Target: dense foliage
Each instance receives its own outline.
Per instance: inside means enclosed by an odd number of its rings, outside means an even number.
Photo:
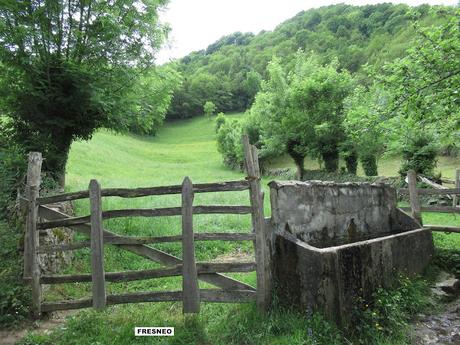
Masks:
[[[268,75],[266,68],[269,62],[275,57],[279,57],[281,65],[289,72],[295,64],[295,53],[300,49],[317,54],[321,64],[329,63],[336,57],[339,69],[345,69],[352,73],[358,73],[361,79],[366,79],[362,66],[366,64],[378,66],[403,55],[404,50],[409,47],[410,38],[414,33],[414,29],[410,24],[412,20],[412,9],[405,5],[395,5],[387,3],[378,5],[354,6],[344,4],[322,7],[301,12],[294,17],[281,24],[272,32],[262,32],[256,35],[238,32],[224,37],[207,48],[190,54],[179,61],[178,68],[185,78],[182,87],[175,92],[172,106],[168,113],[168,118],[183,118],[203,114],[203,104],[210,99],[215,103],[219,112],[244,111],[251,105],[259,88],[261,79],[266,79]],[[439,20],[439,15],[431,13],[428,4],[416,8],[421,28]]]
[[[156,106],[149,98],[153,88],[144,85],[152,75],[148,73],[154,61],[154,56],[166,33],[166,29],[159,24],[157,10],[165,4],[166,0],[128,0],[116,1],[86,0],[54,1],[48,2],[5,0],[0,9],[0,30],[1,112],[11,118],[12,138],[29,150],[41,151],[45,156],[44,169],[52,173],[63,182],[64,170],[70,145],[73,140],[90,138],[96,129],[104,126],[116,129],[133,128],[152,133],[165,114],[168,105],[162,100],[171,96],[171,91],[161,90],[162,94],[158,96],[162,101],[157,112],[151,110]],[[150,118],[149,125],[139,120],[147,111]],[[128,116],[137,113],[133,120]]]
[[[298,168],[298,177],[303,178],[303,163],[306,155],[321,159],[327,172],[337,171],[339,166],[339,152],[346,165],[342,170],[356,175],[358,160],[367,176],[378,176],[377,161],[385,153],[399,153],[405,160],[400,173],[404,175],[410,167],[421,173],[432,174],[436,163],[436,157],[441,147],[446,151],[453,152],[457,149],[460,124],[460,100],[458,94],[460,59],[460,38],[459,34],[460,10],[452,8],[432,8],[421,7],[405,12],[405,24],[412,23],[398,33],[402,35],[412,32],[411,39],[406,39],[403,57],[391,56],[391,60],[385,61],[386,53],[380,53],[381,58],[361,69],[351,69],[343,63],[343,57],[312,52],[292,54],[287,57],[275,57],[268,65],[259,91],[242,124],[243,130],[261,150],[261,159],[285,153],[289,154]],[[219,136],[221,151],[224,151],[224,161],[231,166],[236,166],[232,159],[238,158],[233,145],[224,145],[224,133]],[[236,142],[234,131],[227,130],[232,142]],[[364,11],[363,7],[357,7],[357,12]],[[425,26],[433,20],[435,25]],[[350,36],[343,41],[351,41]]]

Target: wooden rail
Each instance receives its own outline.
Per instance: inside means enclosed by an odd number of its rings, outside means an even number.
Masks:
[[[168,207],[170,208],[146,209],[128,209],[103,211],[102,214],[103,219],[107,219],[127,217],[153,217],[176,216],[181,215],[181,207]],[[229,206],[213,205],[211,206],[193,206],[193,214],[251,214],[251,206]],[[48,222],[42,222],[37,224],[37,229],[47,229],[59,227],[67,227],[71,225],[75,225],[87,223],[89,222],[91,215],[86,216],[76,217]]]
[[[101,190],[101,197],[112,197],[133,198],[160,195],[182,194],[182,185],[176,185],[174,186],[163,186],[155,187],[135,188],[131,189],[127,188],[110,188]],[[243,191],[249,189],[249,183],[245,180],[238,181],[233,181],[214,183],[194,184],[194,193],[220,192],[227,191]],[[51,196],[41,197],[37,199],[37,204],[42,205],[88,198],[90,193],[87,191],[81,191],[62,194]]]
[[[458,204],[458,196],[460,193],[460,170],[456,170],[456,187],[449,189],[430,182],[432,186],[437,187],[428,189],[417,188],[417,175],[414,170],[410,170],[407,175],[408,179],[408,188],[398,189],[398,193],[402,195],[409,195],[410,203],[410,207],[401,207],[402,210],[411,212],[412,216],[422,225],[423,223],[422,212],[459,213],[460,213],[460,208]],[[421,206],[419,195],[454,195],[452,206]],[[429,227],[434,231],[445,231],[440,229],[446,229],[451,230],[445,232],[459,232],[454,229],[448,227],[431,225]],[[421,179],[426,182],[426,178]]]
[[[182,301],[182,291],[164,291],[159,292],[141,292],[125,294],[109,295],[107,297],[107,305],[112,305],[130,303],[159,302],[178,301]],[[256,298],[256,292],[248,290],[234,290],[232,291],[216,289],[200,289],[199,292],[201,302],[242,303],[254,301]],[[92,303],[92,299],[82,299],[78,300],[70,301],[48,302],[43,304],[41,309],[45,312],[85,308],[91,307]]]
[[[163,243],[174,242],[178,242],[182,240],[181,234],[176,236],[146,237],[134,237],[122,236],[112,237],[104,236],[103,240],[105,244],[119,245],[120,244],[129,244],[133,245]],[[251,241],[255,240],[255,233],[229,233],[194,233],[194,241]],[[37,251],[38,254],[75,250],[90,247],[91,241],[82,241],[77,243],[53,245],[47,245],[41,246]]]
[[[419,195],[451,195],[460,194],[460,188],[445,189],[423,188],[417,188],[417,191]],[[398,188],[398,193],[402,195],[409,195],[409,188],[400,188],[399,190]]]
[[[97,180],[91,180],[87,191],[75,192],[39,198],[41,155],[36,153],[29,156],[29,162],[26,198],[21,200],[27,207],[26,238],[24,264],[24,279],[32,284],[33,313],[38,317],[43,312],[58,310],[91,307],[97,310],[102,310],[109,304],[166,301],[183,301],[183,313],[199,313],[201,302],[245,302],[256,300],[260,310],[266,310],[270,301],[269,259],[268,252],[269,244],[265,229],[265,221],[263,213],[263,195],[261,190],[257,151],[245,138],[245,165],[248,176],[246,180],[194,185],[187,176],[181,186],[173,186],[127,189],[102,189]],[[103,220],[121,217],[158,217],[161,216],[182,216],[182,234],[173,236],[156,236],[140,237],[120,236],[103,228]],[[255,262],[232,262],[228,263],[196,262],[194,241],[217,241],[253,241],[255,246]],[[91,272],[87,274],[59,275],[41,275],[38,265],[38,254],[42,254],[90,247]],[[193,218],[195,214],[251,214],[253,231],[249,233],[218,232],[214,233],[194,233]],[[107,243],[170,267],[137,271],[115,272],[104,272],[104,247]],[[102,198],[110,196],[130,198],[165,194],[182,194],[182,205],[178,207],[151,209],[142,209],[102,210]],[[168,277],[182,276],[182,291],[166,291],[144,292],[114,295],[107,294],[106,283],[121,282]],[[91,283],[91,298],[76,301],[42,302],[41,284],[59,284],[85,282]],[[238,191],[249,190],[250,206],[236,205],[193,205],[194,193]],[[68,227],[89,236],[89,240],[76,243],[40,246],[38,234],[45,230],[57,227]],[[89,198],[91,215],[79,217],[72,217],[45,206],[47,204]],[[182,242],[183,260],[146,244],[172,242]],[[250,272],[257,271],[257,290],[247,284],[221,274],[223,272]],[[220,287],[212,290],[199,289],[198,279]],[[39,217],[45,221],[38,222]]]
[[[178,276],[182,275],[183,265],[177,265],[170,268],[165,268],[136,271],[114,272],[105,272],[105,281],[110,282],[121,282],[142,280]],[[243,263],[239,262],[223,263],[212,263],[196,263],[196,269],[198,274],[208,273],[229,272],[236,273],[256,271],[256,266],[255,262],[251,262]],[[91,282],[92,278],[91,274],[77,274],[73,275],[43,275],[40,279],[40,283],[45,284],[57,284],[83,282]]]

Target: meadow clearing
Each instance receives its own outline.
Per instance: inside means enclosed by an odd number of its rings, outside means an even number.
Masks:
[[[90,310],[82,310],[71,316],[64,328],[58,329],[49,335],[29,335],[22,344],[284,344],[339,344],[345,341],[340,332],[318,315],[309,318],[294,312],[275,312],[268,316],[258,315],[254,304],[203,304],[201,314],[192,318],[184,318],[180,303],[150,303],[114,306],[101,313]],[[245,174],[225,168],[216,147],[213,119],[199,118],[168,123],[155,137],[117,134],[100,130],[89,142],[75,142],[71,150],[67,170],[67,190],[74,191],[86,189],[91,178],[96,178],[103,187],[137,187],[181,184],[184,176],[189,176],[193,182],[212,182],[241,179]],[[119,234],[149,236],[180,234],[180,217],[165,217],[160,218],[138,218],[109,220],[104,222],[107,228]],[[250,260],[252,255],[252,243],[221,242],[196,242],[197,261],[224,260],[233,255]],[[198,232],[224,231],[245,232],[250,230],[250,217],[234,215],[198,215],[195,219],[195,227]],[[106,245],[105,262],[106,272],[155,268],[160,266],[133,254]],[[175,277],[123,283],[108,283],[108,293],[140,291],[180,290],[182,277]],[[181,205],[179,196],[160,196],[132,199],[105,198],[104,209],[117,209],[125,207],[164,207]],[[47,301],[90,296],[91,286],[87,283],[54,285],[44,296]],[[249,204],[247,192],[226,192],[196,195],[196,204]],[[171,326],[176,328],[176,336],[172,338],[145,338],[133,336],[134,326]],[[72,265],[62,273],[90,272],[89,249],[77,251]],[[460,248],[460,234],[435,234],[436,245],[441,249],[452,250]],[[424,214],[426,223],[460,226],[460,217],[446,214]],[[383,170],[393,175],[397,169],[396,158],[382,160]],[[181,257],[181,249],[179,244],[163,244],[156,247]],[[76,202],[75,212],[80,215],[88,214],[88,202]],[[255,286],[255,273],[232,275]],[[446,176],[453,166],[448,164],[439,166]],[[377,343],[384,344],[389,340],[376,334]],[[266,177],[262,182],[268,197],[267,183],[271,179]],[[266,216],[269,215],[269,198],[265,197]],[[207,285],[201,282],[199,286],[203,288]]]

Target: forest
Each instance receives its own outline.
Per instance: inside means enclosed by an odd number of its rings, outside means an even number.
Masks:
[[[0,328],[31,327],[30,289],[22,279],[23,225],[20,218],[20,196],[25,187],[28,151],[43,153],[41,195],[87,189],[89,179],[97,177],[105,187],[135,187],[159,184],[178,185],[186,173],[199,182],[242,179],[244,167],[243,135],[248,135],[250,143],[257,147],[265,194],[276,170],[289,171],[280,179],[330,179],[336,181],[374,181],[388,178],[395,187],[404,187],[408,170],[442,184],[458,166],[460,151],[460,6],[416,6],[386,3],[360,6],[341,4],[308,9],[278,25],[273,31],[230,33],[205,48],[161,65],[156,62],[158,52],[168,39],[170,27],[159,20],[159,13],[168,5],[168,0],[82,0],[28,1],[5,0],[0,4],[0,292]],[[177,303],[112,308],[100,314],[91,312],[74,315],[63,328],[48,334],[30,334],[19,344],[125,344],[138,320],[175,325],[178,335],[170,344],[409,344],[408,329],[411,318],[434,307],[428,292],[433,281],[430,276],[411,280],[404,278],[394,290],[379,289],[375,295],[378,302],[359,311],[360,323],[347,334],[318,314],[307,315],[276,309],[267,315],[259,315],[253,305],[206,306],[201,316],[191,320],[183,318]],[[452,274],[459,274],[459,235],[434,234],[437,251],[433,271],[445,270]],[[166,236],[181,228],[177,221],[108,221],[114,232]],[[199,246],[199,258],[209,260],[236,253],[243,256],[254,254],[246,244],[207,244]],[[146,268],[147,262],[108,251],[106,270],[119,271]],[[205,216],[197,223],[205,229],[215,225],[231,230],[250,226],[248,219],[213,218]],[[63,296],[79,298],[91,292],[90,284],[66,285],[47,291],[51,299]],[[89,268],[88,251],[79,251],[67,273],[80,274]],[[427,213],[424,219],[449,226],[460,226],[456,215]],[[178,287],[176,279],[165,279],[157,283],[139,282],[137,288]],[[133,202],[140,207],[169,206],[170,198],[163,202],[151,199]],[[241,197],[236,195],[203,199],[210,202],[228,201],[238,204]],[[77,202],[70,207],[77,216],[84,215],[89,204]],[[159,248],[177,254],[181,248],[165,244]],[[111,289],[122,293],[127,286],[117,282]],[[108,204],[121,208],[132,205],[112,200]],[[255,275],[240,275],[248,283],[255,281]],[[265,209],[271,208],[266,196]]]

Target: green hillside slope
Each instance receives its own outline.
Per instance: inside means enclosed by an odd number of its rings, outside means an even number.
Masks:
[[[335,327],[324,321],[318,314],[309,319],[304,315],[283,310],[264,316],[258,314],[254,304],[202,304],[201,313],[195,318],[183,318],[181,303],[146,303],[110,307],[102,313],[84,309],[69,319],[64,327],[46,335],[29,335],[21,344],[61,345],[66,344],[178,344],[196,345],[259,344],[311,344],[324,345],[345,344],[346,340]],[[71,150],[67,172],[68,189],[73,191],[87,188],[90,178],[97,178],[104,187],[132,187],[180,184],[185,174],[190,176],[194,182],[222,181],[243,178],[243,174],[225,168],[216,149],[213,119],[196,118],[167,124],[155,138],[130,135],[119,135],[105,131],[98,132],[90,142],[74,142]],[[113,219],[104,222],[105,227],[117,233],[135,236],[150,236],[180,234],[180,217],[165,217],[156,219]],[[252,243],[197,242],[196,253],[199,261],[224,260],[232,256],[247,260],[252,258]],[[199,215],[194,218],[195,229],[199,232],[223,231],[246,232],[251,228],[249,216],[219,215]],[[105,268],[107,272],[158,268],[158,264],[110,246],[106,246],[105,257]],[[174,277],[122,283],[108,283],[108,293],[124,293],[138,291],[181,290],[181,277]],[[104,198],[104,209],[165,207],[180,205],[180,196],[157,196],[133,199]],[[91,285],[87,283],[55,285],[45,292],[45,301],[90,297]],[[248,204],[248,192],[228,192],[196,195],[196,204]],[[176,328],[174,337],[166,339],[137,338],[133,334],[134,326],[171,326]],[[62,274],[90,272],[89,249],[77,250],[73,262]],[[388,336],[375,333],[376,344],[403,344],[406,337],[404,333]],[[439,246],[452,250],[458,247],[457,237],[439,234],[436,239]],[[426,221],[460,226],[458,219],[446,215],[428,216]],[[154,246],[180,257],[181,249],[179,244],[166,244]],[[251,284],[255,284],[255,273],[231,275]],[[88,214],[88,203],[79,202],[75,205],[77,215]],[[269,214],[268,191],[266,190],[266,213]],[[200,283],[200,288],[210,287]],[[263,179],[265,188],[268,180]]]
[[[266,78],[266,66],[275,56],[281,59],[281,63],[288,70],[293,67],[296,52],[301,49],[307,52],[315,52],[320,58],[320,63],[329,63],[334,57],[338,59],[340,67],[348,70],[353,74],[360,75],[364,65],[379,66],[398,57],[402,56],[411,43],[414,33],[413,22],[416,17],[421,26],[427,26],[444,21],[443,14],[432,12],[429,5],[423,5],[413,8],[403,4],[385,4],[358,6],[340,4],[322,7],[301,12],[278,26],[274,30],[257,34],[237,32],[224,37],[200,51],[191,53],[174,64],[184,77],[181,87],[175,91],[172,105],[168,113],[168,118],[184,118],[202,114],[204,102],[211,101],[215,103],[218,111],[243,111],[249,107],[258,91],[261,80]],[[444,12],[448,13],[451,9],[445,8]]]

